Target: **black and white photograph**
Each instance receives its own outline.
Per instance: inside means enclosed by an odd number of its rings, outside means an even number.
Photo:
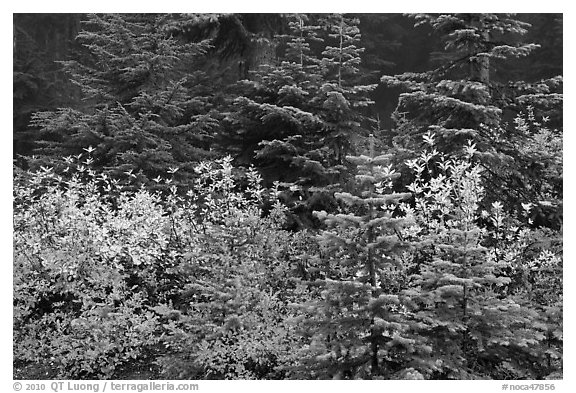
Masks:
[[[13,390],[104,391],[167,390],[202,390],[203,381],[381,380],[380,392],[395,381],[500,381],[485,391],[560,390],[563,374],[563,46],[564,14],[560,12],[474,13],[361,12],[255,12],[195,13],[192,3],[176,12],[131,12],[89,13],[21,12],[12,14],[13,90],[12,200],[12,345]]]

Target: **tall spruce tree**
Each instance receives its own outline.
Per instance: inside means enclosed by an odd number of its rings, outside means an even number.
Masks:
[[[180,173],[191,174],[193,162],[208,156],[209,137],[218,124],[211,113],[207,75],[201,71],[199,65],[209,45],[208,41],[188,43],[177,40],[174,36],[170,15],[109,14],[105,15],[90,15],[77,39],[83,44],[89,54],[86,59],[61,62],[73,81],[83,92],[83,104],[50,112],[40,112],[35,115],[34,122],[44,136],[45,142],[39,153],[52,157],[80,153],[83,148],[94,147],[94,164],[106,168],[116,176],[125,176],[124,172],[137,176],[143,182],[165,173],[168,168],[183,167]]]
[[[328,33],[327,45],[322,53],[322,66],[326,81],[322,87],[322,91],[326,96],[323,106],[326,110],[324,118],[327,134],[323,141],[327,145],[331,146],[334,153],[334,160],[336,164],[343,164],[347,155],[353,151],[352,147],[354,139],[361,135],[361,130],[366,126],[361,109],[373,103],[367,94],[377,86],[360,84],[360,71],[361,55],[364,50],[360,45],[361,36],[359,28],[360,19],[340,14],[334,14],[323,17],[321,21]],[[363,135],[365,139],[368,135]]]
[[[400,95],[398,106],[394,116],[397,123],[398,142],[403,141],[409,145],[419,143],[421,136],[433,126],[435,132],[444,142],[440,141],[439,147],[447,147],[454,143],[457,147],[469,137],[489,139],[491,136],[484,133],[480,126],[499,128],[503,109],[497,104],[494,85],[490,78],[491,59],[525,56],[538,46],[531,44],[510,45],[503,42],[497,42],[495,35],[501,36],[506,33],[525,34],[529,25],[513,19],[508,15],[503,16],[494,14],[447,14],[439,15],[415,14],[416,26],[427,24],[444,40],[444,51],[434,54],[440,65],[431,71],[420,73],[407,73],[400,75],[382,77],[382,82],[392,86],[401,86],[409,91]]]
[[[497,200],[503,194],[506,208],[519,210],[519,200],[535,203],[543,198],[533,191],[541,176],[530,176],[531,168],[539,167],[538,160],[522,151],[519,147],[533,143],[534,134],[518,132],[511,119],[531,105],[538,105],[549,112],[561,106],[562,94],[558,93],[561,77],[548,82],[529,85],[516,81],[504,83],[493,78],[494,70],[504,66],[506,59],[528,56],[539,45],[522,43],[518,38],[525,34],[530,25],[516,19],[511,14],[415,14],[416,25],[428,24],[444,41],[444,50],[435,54],[440,65],[431,71],[382,77],[382,82],[389,86],[401,86],[408,91],[400,95],[399,102],[393,117],[396,123],[396,141],[400,159],[420,154],[418,146],[421,136],[430,130],[438,136],[437,148],[443,152],[449,152],[469,139],[475,140],[483,167],[487,170],[483,173],[492,185],[487,191],[488,200]]]
[[[290,165],[295,152],[290,153],[298,144],[293,140],[301,137],[305,130],[312,133],[322,125],[321,119],[316,115],[317,107],[314,103],[321,79],[316,60],[309,52],[308,40],[316,37],[314,26],[306,26],[307,17],[303,15],[296,15],[289,23],[291,34],[279,37],[288,40],[285,58],[278,64],[263,65],[258,70],[251,72],[250,78],[240,81],[234,91],[241,95],[233,99],[230,112],[224,120],[231,128],[222,137],[223,145],[236,151],[241,162],[249,162],[256,161],[265,173],[280,180],[286,180],[290,178],[282,178],[285,167]],[[266,151],[266,146],[275,149],[274,153]],[[283,150],[280,146],[281,142],[289,144]]]
[[[358,19],[340,15],[317,16],[293,15],[288,18],[290,33],[279,37],[285,41],[285,53],[280,63],[264,66],[257,71],[252,72],[249,80],[240,81],[235,91],[239,96],[232,101],[230,109],[224,120],[228,129],[221,135],[222,145],[236,150],[240,162],[254,163],[263,170],[266,181],[281,181],[286,188],[286,198],[292,202],[295,209],[310,212],[312,204],[326,202],[326,186],[338,183],[347,170],[344,156],[352,151],[354,143],[361,135],[361,124],[366,121],[361,108],[371,103],[366,94],[376,86],[358,84],[360,56]]]

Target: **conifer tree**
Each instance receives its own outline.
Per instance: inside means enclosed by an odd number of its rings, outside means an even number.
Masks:
[[[538,365],[545,358],[544,351],[537,349],[544,342],[547,329],[546,312],[529,300],[525,293],[508,293],[512,282],[510,257],[504,257],[501,249],[506,216],[501,202],[493,202],[489,211],[480,212],[485,192],[481,175],[482,168],[474,162],[475,145],[469,142],[462,157],[446,156],[436,150],[434,135],[428,133],[425,137],[427,147],[421,156],[408,163],[416,175],[416,179],[409,187],[415,198],[414,207],[402,205],[408,217],[413,219],[414,225],[404,233],[407,240],[413,240],[416,267],[410,277],[411,286],[403,290],[401,296],[410,316],[414,334],[423,339],[432,349],[427,363],[430,368],[420,370],[426,378],[455,379],[498,378],[506,374],[521,378],[541,378]],[[488,219],[494,226],[489,229],[481,226],[481,217]],[[520,259],[527,259],[526,253]]]
[[[284,58],[279,64],[265,65],[258,70],[251,72],[251,79],[238,82],[237,92],[241,96],[233,100],[230,112],[224,120],[231,128],[222,137],[222,144],[237,151],[241,162],[257,162],[267,176],[283,181],[293,181],[298,179],[298,169],[287,173],[284,168],[293,165],[293,158],[313,149],[309,147],[303,150],[307,141],[311,141],[321,131],[323,123],[319,113],[320,103],[318,98],[322,77],[318,59],[311,52],[310,43],[323,41],[318,36],[319,26],[313,24],[306,15],[291,15],[288,21],[290,33],[278,38],[286,41],[286,52]]]
[[[360,73],[361,54],[364,50],[360,45],[361,34],[358,27],[360,19],[348,17],[342,14],[335,14],[324,17],[321,22],[328,31],[327,45],[322,54],[322,66],[326,81],[321,88],[326,97],[323,106],[325,110],[325,124],[328,131],[323,143],[333,147],[334,159],[337,164],[343,164],[347,155],[353,151],[352,146],[353,137],[357,137],[363,125],[362,108],[374,103],[367,97],[367,93],[373,90],[377,85],[359,85]]]
[[[561,79],[554,82],[536,84],[538,87],[519,82],[503,83],[497,80],[497,72],[508,58],[527,57],[538,45],[518,43],[516,37],[526,34],[529,24],[518,20],[508,14],[460,14],[424,15],[414,15],[418,25],[427,24],[444,40],[444,51],[436,55],[440,64],[436,69],[422,73],[407,73],[400,75],[382,77],[382,82],[390,86],[401,86],[408,91],[401,94],[397,108],[393,116],[396,123],[396,145],[403,158],[418,155],[420,137],[431,130],[438,136],[437,147],[440,151],[447,153],[471,138],[476,144],[480,163],[485,169],[484,175],[492,186],[488,190],[488,200],[494,201],[504,194],[502,201],[508,210],[519,209],[518,200],[536,202],[538,197],[531,191],[540,178],[524,176],[529,167],[538,166],[537,159],[520,151],[519,146],[532,144],[533,134],[519,132],[511,123],[506,121],[535,103],[549,112],[559,107],[562,97],[556,86],[561,83]]]
[[[343,179],[346,168],[344,158],[352,149],[361,132],[361,123],[366,122],[361,109],[372,102],[367,97],[367,92],[376,86],[359,85],[360,71],[358,67],[362,50],[359,46],[360,35],[357,25],[359,20],[341,15],[331,15],[319,17],[304,15],[293,15],[288,18],[290,33],[279,38],[286,40],[285,56],[279,64],[264,66],[251,74],[251,79],[239,82],[236,92],[242,95],[233,100],[231,108],[224,121],[228,128],[221,139],[227,148],[237,148],[240,162],[255,163],[263,172],[267,181],[280,181],[286,189],[286,198],[295,210],[306,212],[311,210],[311,205],[331,204],[326,198],[327,186],[334,186]]]
[[[115,176],[125,176],[123,172],[133,174],[145,182],[165,172],[167,168],[184,167],[180,173],[191,173],[194,161],[207,156],[210,135],[217,124],[210,111],[209,97],[212,93],[206,89],[207,75],[198,69],[200,62],[209,45],[207,41],[188,43],[177,40],[171,30],[170,15],[111,14],[107,15],[90,15],[78,37],[88,53],[83,60],[64,61],[63,65],[73,82],[82,89],[84,103],[73,108],[65,108],[52,112],[40,112],[35,115],[35,125],[40,128],[46,142],[40,153],[52,156],[75,154],[91,145],[95,148],[94,157],[96,166],[107,167]]]
[[[508,33],[525,34],[529,25],[513,19],[508,15],[501,16],[493,14],[449,14],[437,15],[419,14],[414,16],[417,25],[429,24],[444,40],[444,52],[435,54],[441,63],[436,69],[422,73],[406,73],[402,75],[382,77],[382,82],[389,85],[400,85],[409,91],[401,94],[395,116],[398,128],[399,139],[411,143],[418,143],[422,135],[426,133],[431,125],[435,128],[434,132],[446,143],[439,142],[439,147],[449,146],[453,142],[459,145],[469,137],[482,137],[481,125],[488,127],[499,127],[503,109],[495,102],[495,87],[490,77],[491,59],[526,56],[537,47],[532,44],[512,45],[497,42],[494,35]]]
[[[303,375],[314,378],[356,379],[361,378],[402,378],[401,373],[410,374],[421,353],[425,353],[428,347],[417,344],[417,340],[407,337],[410,327],[404,315],[405,310],[399,296],[399,290],[402,286],[399,271],[403,270],[401,255],[409,246],[398,234],[411,223],[405,218],[396,214],[398,204],[411,194],[391,192],[392,180],[399,175],[387,164],[390,158],[384,155],[374,156],[373,149],[371,155],[347,156],[348,160],[358,168],[355,194],[344,192],[336,193],[335,197],[343,204],[343,211],[332,215],[324,211],[317,212],[318,217],[327,227],[317,237],[322,249],[323,279],[310,283],[320,288],[319,299],[299,306],[304,315],[300,319],[305,333],[310,338],[310,344],[306,346],[296,355],[302,363],[292,371],[297,378]],[[400,356],[405,351],[408,355]]]

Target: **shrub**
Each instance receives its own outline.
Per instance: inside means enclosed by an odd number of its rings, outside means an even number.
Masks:
[[[399,195],[384,191],[391,185],[385,181],[393,169],[377,165],[384,157],[350,157],[359,167],[357,195],[342,193],[336,195],[344,202],[338,214],[319,213],[327,228],[318,236],[326,279],[310,283],[322,289],[312,302],[300,301],[298,307],[303,312],[297,319],[303,334],[303,344],[294,356],[298,358],[289,369],[291,378],[468,379],[537,379],[557,377],[561,373],[562,323],[562,272],[561,243],[557,233],[549,229],[534,229],[530,222],[530,203],[521,204],[523,212],[505,211],[502,202],[486,200],[482,167],[475,162],[477,153],[474,143],[468,142],[462,154],[441,154],[435,147],[435,136],[429,133],[424,136],[424,148],[417,158],[406,163],[414,174],[414,180],[408,187],[413,197],[399,203]]]
[[[161,305],[154,309],[165,322],[166,333],[163,339],[170,352],[160,360],[165,375],[170,378],[257,379],[282,378],[281,359],[290,349],[290,327],[283,321],[287,313],[286,303],[295,289],[285,278],[296,251],[290,248],[293,240],[300,236],[281,230],[285,210],[277,202],[267,216],[263,217],[261,205],[267,191],[260,186],[260,178],[255,171],[249,170],[246,175],[247,184],[242,188],[239,179],[235,179],[230,159],[226,158],[212,164],[204,163],[197,167],[198,178],[188,200],[173,212],[181,245],[180,251],[182,260],[179,269],[186,277],[177,303]]]
[[[533,230],[526,215],[530,209],[528,204],[523,205],[526,211],[523,222],[506,212],[499,201],[492,202],[488,211],[480,208],[485,205],[481,166],[474,163],[475,147],[470,141],[464,149],[464,157],[447,157],[434,150],[434,135],[429,134],[424,137],[428,146],[418,158],[408,163],[415,173],[416,179],[409,187],[416,197],[413,206],[404,205],[404,212],[416,222],[405,234],[414,244],[413,254],[414,272],[410,277],[411,285],[404,292],[404,300],[417,337],[427,337],[433,351],[420,372],[429,378],[531,378],[543,378],[558,369],[561,345],[561,321],[551,315],[561,314],[561,258],[557,242],[542,230]],[[532,290],[547,283],[554,285],[555,299],[544,300],[544,296]],[[528,239],[538,239],[536,245]]]
[[[198,165],[191,189],[184,196],[172,182],[178,168],[171,168],[172,179],[156,178],[160,191],[136,190],[126,181],[114,180],[90,170],[90,155],[68,158],[59,175],[52,169],[14,173],[14,360],[50,364],[61,378],[113,378],[122,365],[162,352],[157,362],[166,378],[222,379],[343,378],[429,379],[436,378],[555,378],[562,373],[562,243],[559,231],[532,226],[532,202],[521,203],[519,211],[506,211],[502,203],[485,199],[481,167],[475,163],[476,147],[470,141],[461,155],[441,155],[434,147],[434,135],[428,133],[421,156],[407,163],[415,178],[406,194],[392,193],[396,171],[386,164],[387,156],[348,157],[357,167],[358,194],[336,193],[341,210],[338,214],[317,213],[325,226],[317,235],[308,231],[290,232],[283,230],[286,210],[277,200],[278,188],[264,189],[257,171],[233,168],[231,157]]]
[[[66,178],[45,167],[36,172],[17,175],[14,185],[14,335],[15,360],[42,362],[50,358],[60,377],[111,377],[118,365],[136,358],[158,341],[158,319],[147,307],[158,284],[155,273],[162,268],[162,260],[169,238],[169,223],[156,196],[144,190],[133,192],[122,191],[117,182],[96,174],[85,166],[69,158],[68,172],[74,172]],[[115,191],[118,197],[107,200]]]

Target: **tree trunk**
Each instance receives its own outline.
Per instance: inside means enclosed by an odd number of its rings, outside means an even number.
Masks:
[[[240,76],[242,78],[250,79],[249,71],[254,70],[263,65],[273,65],[276,61],[276,49],[278,45],[278,42],[272,38],[256,37],[252,39],[246,58],[246,60],[241,63]]]
[[[484,24],[483,16],[481,14],[478,20],[473,20],[471,24],[478,32],[482,38],[482,45],[471,49],[471,55],[477,57],[470,64],[471,70],[470,68],[471,79],[482,83],[483,84],[488,85],[490,81],[490,61],[488,57],[484,55],[477,56],[481,53],[488,53],[488,48],[487,44],[490,39],[490,34],[485,25]]]

